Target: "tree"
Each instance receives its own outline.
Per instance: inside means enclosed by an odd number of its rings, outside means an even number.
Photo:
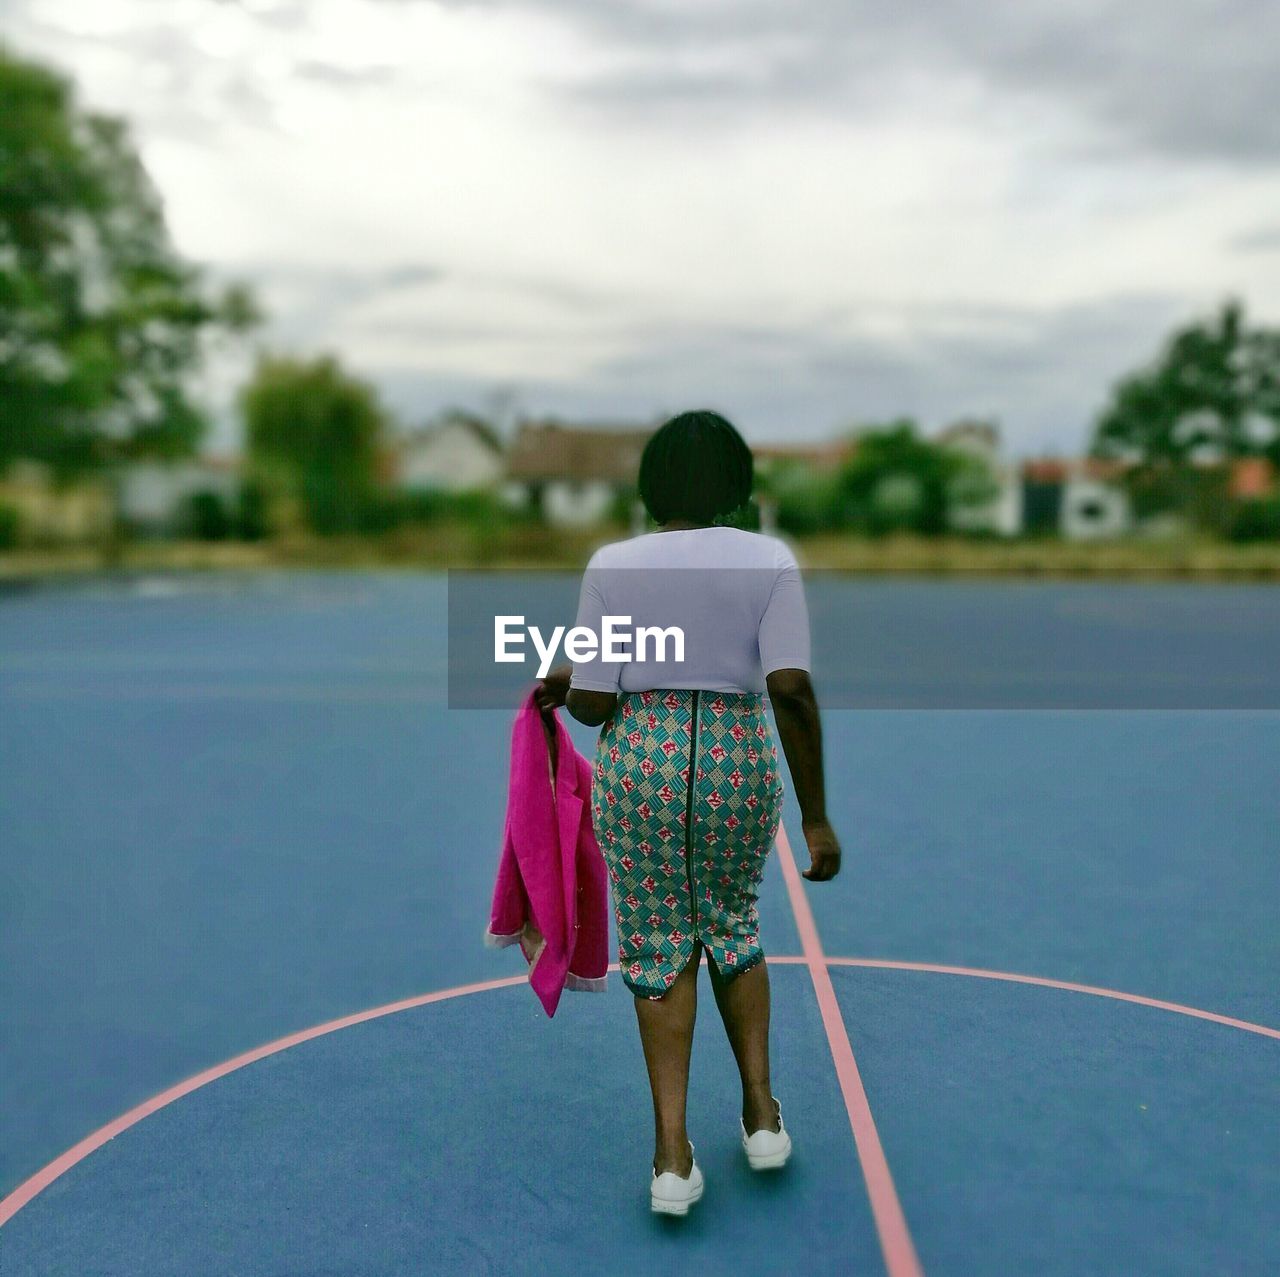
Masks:
[[[959,481],[979,462],[957,450],[946,448],[920,437],[914,421],[900,419],[886,426],[859,431],[856,450],[841,472],[837,497],[841,520],[872,533],[906,530],[937,536],[947,530],[949,509],[965,485]],[[985,486],[974,489],[986,494]]]
[[[1175,332],[1153,364],[1122,379],[1097,423],[1091,450],[1095,456],[1126,459],[1145,469],[1179,467],[1193,460],[1223,460],[1263,455],[1280,465],[1280,330],[1248,326],[1241,302],[1227,301],[1212,319],[1197,321]]]
[[[810,463],[800,459],[784,458],[757,467],[756,490],[759,497],[774,504],[778,526],[788,532],[801,535],[830,530],[839,524],[840,476],[838,472],[820,472]]]
[[[0,45],[0,406],[0,467],[16,455],[42,459],[64,474],[127,455],[182,456],[194,449],[207,423],[187,392],[189,374],[201,363],[206,335],[245,329],[258,320],[254,300],[242,285],[213,296],[197,269],[179,259],[169,242],[160,201],[132,145],[124,122],[79,108],[68,81],[41,66],[16,57]]]
[[[372,506],[378,477],[378,462],[388,422],[374,387],[347,375],[331,355],[307,361],[264,354],[241,396],[249,452],[259,473],[300,501],[312,527],[323,533],[357,529]]]

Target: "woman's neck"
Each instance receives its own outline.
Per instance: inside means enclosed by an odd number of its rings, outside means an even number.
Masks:
[[[658,531],[694,530],[714,526],[713,524],[696,522],[692,520],[676,518],[659,525]]]

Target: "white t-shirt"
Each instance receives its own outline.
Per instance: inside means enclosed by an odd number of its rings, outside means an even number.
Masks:
[[[684,661],[676,662],[674,640],[665,641],[665,660],[657,641],[649,640],[641,651],[634,636],[628,646],[629,662],[607,662],[600,657],[574,663],[571,687],[621,693],[664,688],[694,688],[726,692],[764,692],[766,675],[784,667],[811,670],[808,612],[798,564],[790,549],[778,538],[726,526],[650,533],[603,546],[591,557],[583,576],[576,624],[600,636],[603,616],[632,618],[621,630],[678,627],[684,634]]]

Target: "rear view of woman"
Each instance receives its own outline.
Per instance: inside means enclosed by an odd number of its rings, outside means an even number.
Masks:
[[[622,977],[632,992],[653,1096],[656,1133],[650,1201],[654,1211],[682,1215],[702,1196],[704,1179],[686,1130],[686,1103],[700,961],[706,950],[712,988],[741,1075],[741,1141],[753,1170],[781,1167],[791,1154],[791,1141],[771,1088],[769,1054],[770,985],[759,934],[757,894],[781,814],[784,785],[764,695],[767,690],[796,793],[811,859],[806,878],[822,882],[837,875],[841,852],[826,815],[819,715],[811,684],[808,618],[799,570],[790,550],[778,539],[717,524],[751,497],[752,455],[738,432],[720,415],[702,410],[673,417],[648,443],[640,464],[639,491],[659,531],[602,547],[591,559],[583,578],[577,623],[600,635],[606,619],[651,633],[649,645],[630,647],[625,663],[595,658],[551,672],[539,693],[543,709],[563,704],[577,721],[601,727],[591,794],[594,828],[609,870]]]

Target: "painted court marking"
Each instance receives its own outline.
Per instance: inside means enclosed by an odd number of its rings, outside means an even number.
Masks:
[[[780,862],[805,951],[802,955],[768,955],[769,964],[806,966],[810,971],[835,1059],[887,1264],[893,1277],[921,1272],[873,1123],[846,1030],[835,1003],[829,972],[831,966],[863,967],[972,977],[1029,984],[1118,1000],[1208,1021],[1279,1040],[1279,1029],[1184,1005],[1110,989],[1031,975],[949,965],[866,958],[829,956],[823,952],[784,828],[778,834]],[[0,1200],[1,1227],[43,1190],[109,1140],[182,1097],[256,1061],[318,1037],[392,1014],[451,999],[526,984],[527,973],[455,986],[343,1016],[285,1036],[221,1062],[153,1096],[85,1137]]]
[[[1246,1021],[1186,1005],[1091,985],[1023,974],[951,965],[850,957],[826,957],[827,965],[925,972],[932,974],[956,975],[1035,985],[1122,1001],[1197,1018],[1280,1040],[1280,1029]]]
[[[150,1098],[84,1138],[23,1183],[0,1202],[0,1227],[55,1180],[106,1142],[143,1119],[199,1088],[261,1059],[313,1039],[366,1021],[431,1003],[528,982],[527,974],[469,984],[414,997],[349,1015],[298,1031],[243,1053],[203,1071]]]
[[[833,988],[827,962],[784,826],[779,824],[776,841],[780,862],[803,950],[816,995],[860,1161],[885,1264],[890,1277],[920,1277],[922,1273],[858,1069],[846,1027]]]

